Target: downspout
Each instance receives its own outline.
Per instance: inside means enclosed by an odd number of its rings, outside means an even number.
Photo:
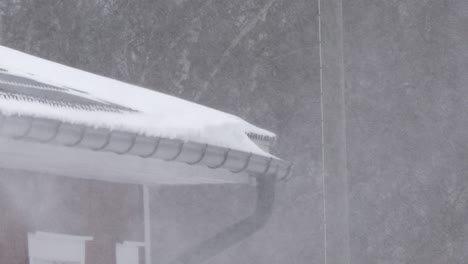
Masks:
[[[257,193],[256,198],[256,206],[254,212],[246,218],[226,228],[212,237],[189,249],[172,262],[170,264],[199,264],[219,254],[225,250],[247,238],[262,228],[271,216],[274,202],[275,190],[276,174],[264,174],[256,176],[256,189]]]

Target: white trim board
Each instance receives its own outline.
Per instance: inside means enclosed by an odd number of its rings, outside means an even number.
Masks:
[[[35,233],[28,233],[28,255],[31,264],[49,262],[67,262],[83,264],[85,263],[85,242],[93,239],[92,237],[86,236],[77,236],[61,234],[41,232],[37,232]]]
[[[166,184],[170,185],[191,184],[223,184],[227,183],[240,184],[247,184],[252,181],[246,173],[239,173],[235,174],[225,169],[212,169],[202,166],[187,165],[183,163],[169,162],[157,159],[146,159],[129,155],[120,155],[109,152],[100,152],[79,148],[74,148],[9,139],[0,137],[0,168],[24,170],[68,177],[136,184]]]
[[[144,242],[125,241],[122,243],[117,243],[116,246],[115,250],[116,256],[116,264],[136,264],[140,263],[140,248],[144,248],[145,244]]]

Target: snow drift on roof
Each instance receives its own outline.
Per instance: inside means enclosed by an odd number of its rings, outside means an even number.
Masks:
[[[10,75],[32,82],[29,88],[39,86],[62,88],[64,93],[68,93],[90,99],[105,102],[128,109],[136,110],[119,112],[105,111],[90,112],[83,109],[60,107],[55,104],[45,104],[35,100],[20,100],[0,95],[0,113],[11,115],[21,115],[55,119],[65,122],[81,124],[97,127],[122,130],[149,136],[156,136],[210,144],[268,156],[269,154],[260,149],[248,136],[253,134],[260,137],[275,138],[274,134],[251,124],[238,117],[178,98],[108,78],[76,69],[29,55],[15,50],[0,46],[0,68]]]

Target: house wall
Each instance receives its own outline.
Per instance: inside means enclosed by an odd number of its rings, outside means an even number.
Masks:
[[[140,186],[134,185],[129,185],[90,180],[76,179],[47,175],[24,171],[0,169],[0,263],[27,264],[27,233],[41,231],[84,236],[93,236],[94,240],[86,242],[86,264],[115,263],[115,244],[124,240],[137,241],[143,241],[142,199]]]

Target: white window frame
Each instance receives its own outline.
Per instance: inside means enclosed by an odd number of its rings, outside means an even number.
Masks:
[[[146,243],[142,242],[129,241],[125,241],[122,243],[117,243],[116,246],[116,264],[139,264],[140,262],[140,248],[144,248]]]
[[[43,232],[37,232],[35,233],[28,233],[28,246],[29,264],[35,264],[39,261],[73,262],[81,264],[85,264],[85,245],[86,241],[93,240],[93,237],[87,236],[79,236],[63,234]]]

